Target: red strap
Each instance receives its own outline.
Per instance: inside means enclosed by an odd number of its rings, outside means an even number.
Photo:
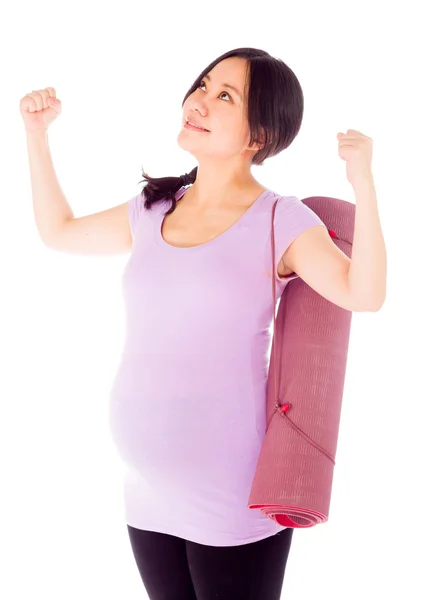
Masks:
[[[275,251],[274,228],[274,218],[276,206],[279,198],[274,203],[272,209],[271,232],[272,265],[272,285],[273,307],[273,339],[272,346],[274,354],[274,370],[275,374],[274,378],[275,392],[275,408],[278,409],[279,405],[278,391],[279,389],[279,382],[278,371],[279,365],[276,354],[277,349],[276,338],[276,287],[275,264]],[[284,404],[282,411],[285,407],[284,413],[287,409]]]

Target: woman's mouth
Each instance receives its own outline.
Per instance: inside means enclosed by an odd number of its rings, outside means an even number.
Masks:
[[[209,131],[205,129],[197,127],[187,122],[184,125],[184,127],[193,131],[205,133],[209,133]]]

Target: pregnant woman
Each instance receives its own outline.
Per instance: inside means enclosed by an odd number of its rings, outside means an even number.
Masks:
[[[248,497],[266,428],[265,408],[273,305],[271,287],[271,210],[276,197],[281,196],[275,215],[275,240],[278,299],[291,279],[299,277],[328,300],[351,311],[377,311],[385,297],[384,248],[373,204],[370,139],[353,130],[338,136],[340,157],[347,161],[347,175],[366,205],[366,190],[370,206],[359,207],[352,261],[336,247],[319,217],[293,194],[278,194],[256,180],[250,169],[289,147],[300,131],[303,115],[303,95],[299,82],[289,66],[260,49],[240,48],[218,57],[198,76],[184,97],[178,145],[196,159],[198,166],[181,177],[152,178],[143,173],[146,182],[141,193],[123,203],[96,214],[75,218],[56,179],[48,144],[47,130],[62,110],[54,87],[32,92],[21,99],[20,109],[26,128],[35,217],[40,237],[49,248],[83,254],[130,253],[122,279],[127,323],[125,343],[110,395],[110,424],[114,442],[127,469],[124,492],[126,520],[131,546],[142,581],[151,600],[279,600],[294,529],[280,526],[259,511],[247,509]],[[374,250],[362,255],[357,249],[371,246],[370,226],[374,225]],[[164,75],[163,94],[170,92],[170,77]],[[153,119],[164,122],[155,101]]]

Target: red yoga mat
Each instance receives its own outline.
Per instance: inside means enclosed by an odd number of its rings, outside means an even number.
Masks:
[[[282,526],[293,528],[304,528],[328,521],[347,360],[352,313],[330,302],[317,293],[300,278],[295,279],[287,285],[281,297],[276,319],[276,301],[274,227],[275,201],[272,212],[271,234],[273,263],[272,280],[274,311],[274,332],[267,387],[267,427],[248,501],[248,509],[260,509],[262,513]],[[326,225],[335,244],[351,259],[356,205],[340,199],[325,197],[311,197],[302,201],[317,214]]]

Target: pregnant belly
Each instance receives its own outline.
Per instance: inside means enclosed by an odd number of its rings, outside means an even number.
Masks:
[[[237,475],[240,480],[247,477],[256,464],[259,454],[261,443],[256,431],[254,411],[244,411],[233,409],[229,404],[212,407],[210,400],[196,399],[181,403],[158,402],[154,399],[135,398],[131,396],[111,400],[110,415],[111,434],[120,457],[125,464],[139,472],[149,483],[160,486],[165,483],[171,486],[176,482],[201,485]]]

